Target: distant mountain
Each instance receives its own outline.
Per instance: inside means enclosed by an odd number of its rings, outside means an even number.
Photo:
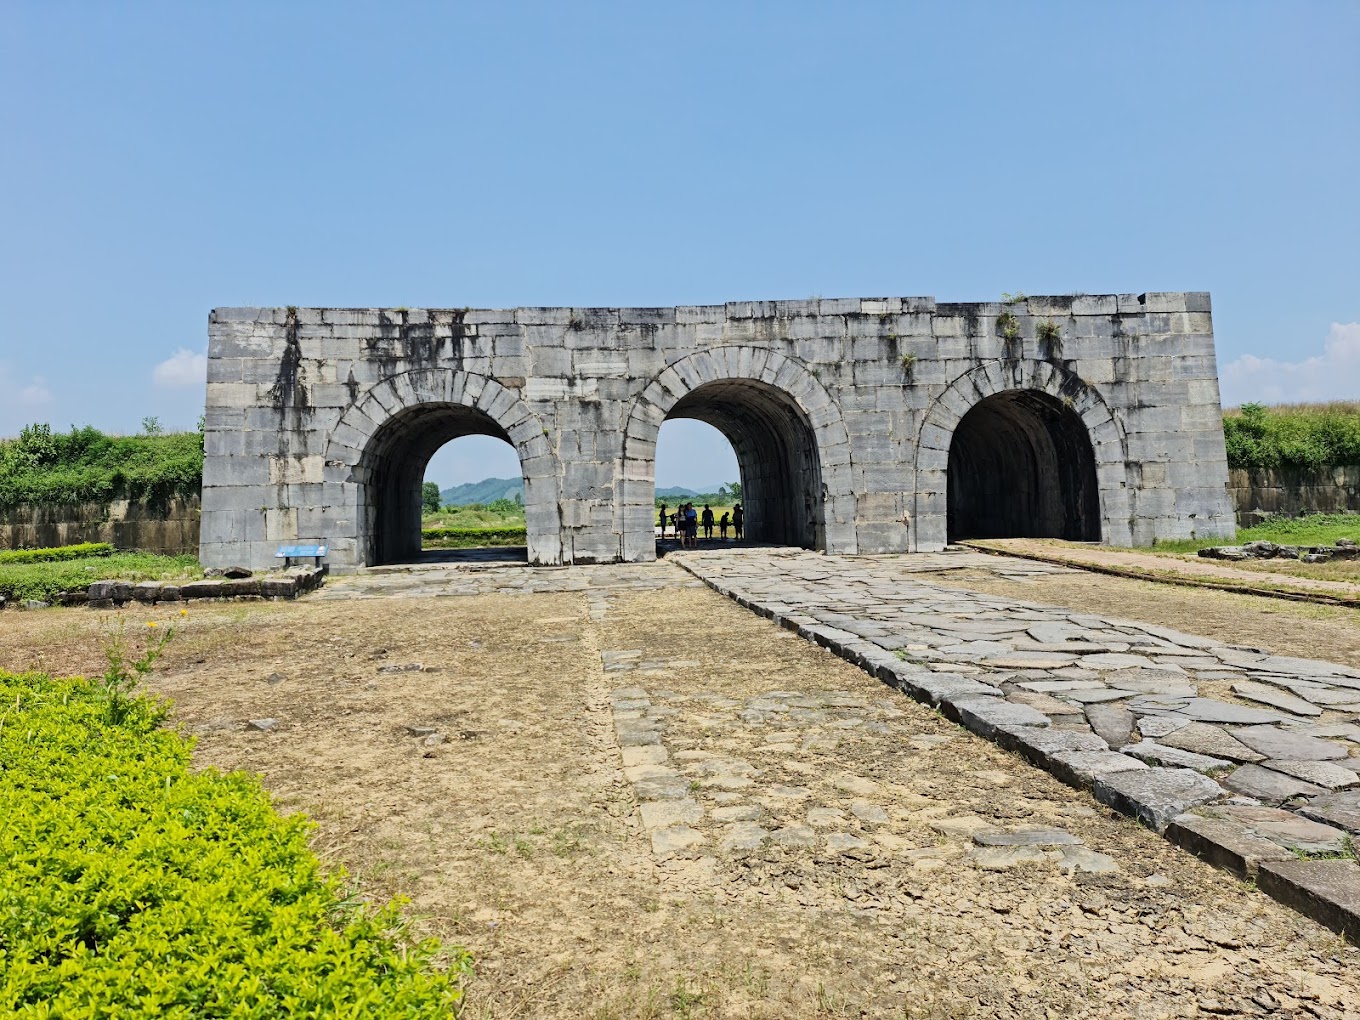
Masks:
[[[656,497],[693,497],[701,494],[694,490],[677,486],[659,487],[655,490]]]
[[[441,504],[459,506],[471,504],[487,504],[502,498],[514,500],[517,495],[522,497],[523,489],[522,479],[487,478],[477,482],[466,483],[441,491]]]

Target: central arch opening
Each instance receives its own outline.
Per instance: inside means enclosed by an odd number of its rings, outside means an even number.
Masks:
[[[514,449],[509,435],[489,415],[477,409],[454,403],[425,403],[403,410],[392,417],[374,434],[355,473],[360,485],[361,537],[368,543],[363,561],[370,565],[410,562],[443,555],[442,550],[422,552],[424,523],[430,500],[425,486],[427,469],[436,453],[454,441],[467,436],[484,436],[503,441]],[[522,477],[517,454],[514,458],[515,472]],[[523,549],[516,546],[515,558],[523,559]]]
[[[694,389],[672,406],[666,420],[690,418],[717,428],[731,445],[740,475],[740,495],[744,516],[744,536],[747,541],[823,549],[825,545],[821,467],[814,432],[804,413],[787,394],[763,382],[742,379],[709,382]]]
[[[1074,410],[1047,394],[1033,390],[1015,390],[987,397],[964,414],[953,434],[948,457],[948,541],[976,538],[1045,537],[1079,541],[1101,540],[1098,495],[1094,453],[1085,424]]]

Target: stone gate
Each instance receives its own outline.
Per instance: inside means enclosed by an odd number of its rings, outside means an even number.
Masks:
[[[1160,539],[1233,535],[1209,296],[1204,293],[1029,297],[1008,303],[938,303],[932,298],[817,299],[666,308],[373,309],[223,308],[210,313],[201,557],[206,566],[270,566],[279,543],[325,539],[335,569],[412,559],[420,552],[420,488],[429,458],[446,441],[473,433],[499,437],[515,447],[523,474],[529,561],[542,564],[654,559],[654,470],[658,430],[667,418],[700,418],[728,436],[740,465],[750,538],[846,554],[939,550],[950,541],[972,537],[1039,536],[1144,546]]]

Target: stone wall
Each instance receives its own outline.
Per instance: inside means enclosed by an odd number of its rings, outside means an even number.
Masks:
[[[1253,511],[1297,515],[1307,512],[1331,512],[1360,511],[1360,466],[1349,465],[1315,469],[1282,468],[1231,469],[1229,473],[1229,490],[1236,511],[1239,524],[1247,524],[1246,515]]]
[[[170,555],[197,554],[200,540],[200,499],[174,498],[163,504],[150,504],[140,501],[116,500],[111,503],[53,504],[25,504],[0,511],[0,549],[41,548],[96,542],[111,543],[120,550],[138,550]]]
[[[946,473],[955,429],[973,407],[996,398],[1009,399],[1008,411],[970,429],[970,464],[996,464],[1012,474],[1002,484],[966,486],[955,499],[996,498],[1021,487],[1036,505],[1061,504],[1046,517],[1109,543],[1143,545],[1158,539],[1233,535],[1209,298],[1204,293],[1031,297],[1018,303],[939,304],[933,298],[819,299],[669,308],[371,309],[218,309],[210,314],[202,557],[208,566],[267,566],[280,542],[326,540],[336,569],[409,557],[418,549],[419,485],[427,460],[444,441],[473,432],[501,437],[516,448],[524,477],[529,559],[541,564],[653,559],[654,473],[657,432],[667,417],[697,417],[721,429],[734,445],[747,498],[749,537],[850,554],[939,549],[980,515],[951,516]],[[1022,462],[995,454],[995,425],[1017,417],[1043,449]],[[1066,470],[1059,450],[1084,457],[1082,470]]]

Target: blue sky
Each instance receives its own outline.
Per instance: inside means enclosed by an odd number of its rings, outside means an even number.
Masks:
[[[975,301],[1013,292],[1212,290],[1225,401],[1360,397],[1360,3],[1332,3],[564,4],[114,4],[0,1],[0,436],[33,419],[130,431],[149,413],[174,426],[193,426],[200,410],[207,310],[222,305],[663,305],[749,298],[902,294]],[[711,443],[672,424],[659,468],[661,484],[718,482]],[[473,455],[471,474],[497,474],[494,458]]]

